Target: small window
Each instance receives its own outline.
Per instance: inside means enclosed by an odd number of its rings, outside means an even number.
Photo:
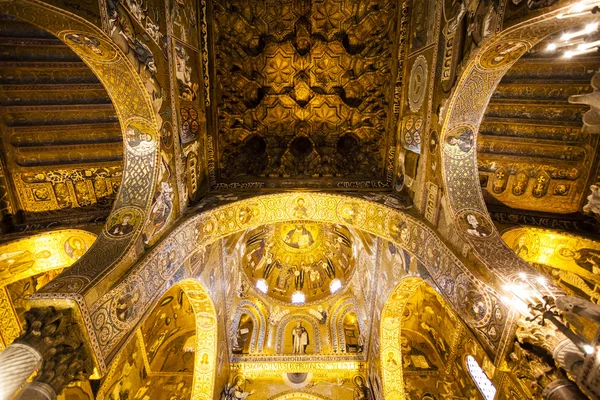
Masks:
[[[466,358],[467,367],[471,377],[475,383],[481,393],[486,400],[493,400],[495,396],[496,392],[496,388],[491,381],[484,372],[477,362],[472,356],[468,355]]]

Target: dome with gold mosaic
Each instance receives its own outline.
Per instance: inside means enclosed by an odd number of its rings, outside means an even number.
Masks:
[[[324,224],[300,221],[293,221],[268,226],[264,226],[248,231],[245,237],[245,254],[243,258],[242,265],[246,280],[262,294],[279,301],[295,304],[309,304],[333,295],[347,283],[353,274],[355,262],[352,250],[352,237],[350,232],[345,226]]]

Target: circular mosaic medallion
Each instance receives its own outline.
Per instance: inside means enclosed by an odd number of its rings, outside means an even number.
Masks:
[[[408,96],[410,110],[417,113],[421,108],[425,98],[428,68],[427,59],[423,56],[418,56],[412,67],[410,75]]]

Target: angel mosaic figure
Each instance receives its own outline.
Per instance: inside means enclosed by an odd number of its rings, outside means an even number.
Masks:
[[[220,400],[245,400],[254,393],[254,389],[247,393],[244,389],[245,384],[247,380],[242,376],[238,376],[235,380],[234,384],[231,387],[229,384],[224,387],[222,393],[221,391],[221,396]]]

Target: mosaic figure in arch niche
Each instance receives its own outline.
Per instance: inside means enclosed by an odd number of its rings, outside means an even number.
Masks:
[[[306,348],[310,343],[309,339],[309,335],[306,329],[302,325],[302,321],[297,321],[294,328],[292,330],[293,354],[301,355],[306,354]]]
[[[151,240],[166,224],[172,213],[174,205],[174,191],[170,179],[172,179],[170,165],[171,156],[161,149],[161,160],[159,174],[160,189],[155,192],[149,218],[143,231],[141,239],[145,245],[149,245]]]
[[[148,244],[151,238],[164,227],[170,216],[173,209],[173,204],[174,192],[168,181],[163,181],[161,184],[161,189],[155,196],[154,202],[150,214],[149,226],[143,234],[143,240],[145,244]]]
[[[405,371],[435,371],[439,369],[439,367],[433,363],[427,353],[432,354],[433,349],[429,347],[425,341],[417,341],[403,334],[400,338],[400,345],[402,357],[402,366]],[[389,362],[393,362],[393,359],[390,359]]]
[[[512,247],[516,254],[521,257],[526,259],[535,255],[538,253],[540,243],[540,239],[537,234],[533,234],[523,233],[516,239]]]
[[[576,250],[567,246],[562,246],[557,249],[557,255],[564,259],[571,260],[577,264],[580,267],[594,274],[600,274],[600,251],[595,249],[587,248],[583,248]]]
[[[45,260],[52,257],[52,253],[48,250],[43,250],[33,253],[28,250],[20,250],[1,254],[0,255],[0,280],[8,279],[19,274],[27,271],[34,266],[37,260]]]

